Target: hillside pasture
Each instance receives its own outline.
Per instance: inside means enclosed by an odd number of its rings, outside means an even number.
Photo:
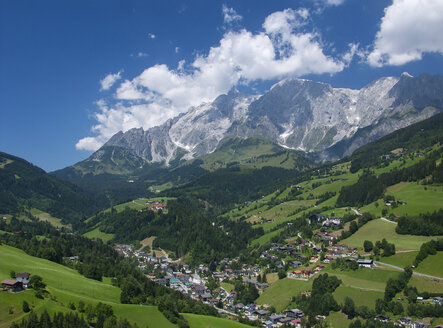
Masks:
[[[67,226],[63,224],[59,218],[56,218],[47,213],[35,208],[32,208],[30,211],[31,214],[36,217],[41,221],[45,221],[50,223],[52,226],[57,227],[67,227]]]
[[[443,252],[441,251],[439,252],[438,253],[434,255],[430,255],[420,263],[419,264],[415,270],[417,272],[429,275],[443,278]]]
[[[242,324],[236,321],[229,319],[213,317],[198,315],[197,314],[183,313],[183,317],[189,322],[191,328],[247,328],[251,326]]]
[[[361,227],[358,231],[348,238],[341,241],[341,243],[354,247],[362,248],[364,240],[370,240],[375,244],[376,241],[381,241],[384,237],[389,242],[395,244],[397,250],[418,250],[422,244],[437,237],[408,235],[401,235],[396,233],[395,230],[396,225],[384,220],[377,219],[370,221]]]
[[[125,318],[141,327],[152,326],[163,328],[175,327],[153,306],[127,305],[119,303],[120,289],[111,285],[111,278],[105,278],[103,282],[86,278],[74,270],[53,262],[30,256],[18,249],[2,245],[0,249],[0,280],[9,279],[9,271],[22,272],[29,272],[35,275],[40,275],[47,285],[47,289],[56,301],[46,298],[42,300],[35,298],[33,290],[29,290],[16,294],[10,294],[6,292],[0,292],[0,328],[8,327],[11,321],[20,319],[24,314],[21,307],[23,300],[29,300],[29,304],[34,307],[34,311],[40,313],[45,309],[50,313],[61,311],[65,312],[69,310],[67,306],[70,301],[77,305],[80,300],[87,304],[96,305],[99,301],[112,306],[116,315]],[[14,306],[13,315],[9,314],[9,306]]]
[[[296,280],[285,278],[277,281],[265,290],[256,301],[256,303],[262,305],[267,304],[275,307],[277,312],[278,312],[286,308],[290,303],[292,297],[297,295],[301,292],[310,290],[312,286],[312,279],[308,281]]]
[[[114,234],[105,233],[99,230],[98,226],[97,228],[94,229],[82,235],[88,238],[92,239],[97,238],[95,239],[100,239],[104,242],[106,243],[107,242],[114,238]]]

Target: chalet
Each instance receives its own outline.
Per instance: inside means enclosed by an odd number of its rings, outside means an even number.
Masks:
[[[21,282],[22,283],[24,287],[28,287],[27,286],[29,282],[30,277],[30,273],[24,272],[22,273],[18,273],[15,275],[16,279],[17,282]]]
[[[235,310],[240,311],[244,309],[244,307],[245,307],[243,303],[239,303],[234,306]]]
[[[358,258],[357,263],[360,267],[373,268],[373,260],[359,259]]]
[[[319,223],[325,220],[325,216],[321,214],[314,214],[309,217],[309,224]]]
[[[430,325],[424,322],[420,321],[415,321],[412,323],[412,327],[415,328],[429,328],[430,326]]]
[[[383,322],[389,322],[391,320],[390,316],[386,315],[380,315],[376,317],[375,316],[375,320],[376,320]]]
[[[14,292],[18,292],[23,290],[23,283],[15,280],[10,280],[6,279],[6,280],[1,281],[1,283],[4,289],[7,290]]]
[[[269,318],[269,321],[276,323],[274,322],[278,322],[282,319],[286,317],[283,315],[274,314],[274,315],[269,316],[268,320]]]
[[[295,318],[302,318],[304,315],[303,311],[302,311],[298,309],[288,309],[290,310],[286,310],[285,312],[288,317]]]
[[[166,209],[166,205],[162,204],[155,204],[151,205],[148,209],[149,210],[155,211],[162,210]]]
[[[196,284],[192,287],[193,293],[195,293],[197,295],[201,295],[205,294],[207,290],[205,286]]]
[[[257,310],[253,313],[256,314],[259,318],[263,318],[266,317],[269,313],[269,311],[265,310]]]
[[[410,327],[412,324],[413,320],[411,318],[407,317],[400,317],[394,324],[397,326],[403,326]]]

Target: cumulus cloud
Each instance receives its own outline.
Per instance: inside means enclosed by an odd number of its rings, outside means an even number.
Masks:
[[[117,89],[110,107],[103,102],[99,102],[99,110],[95,116],[97,123],[92,130],[98,136],[85,138],[78,142],[77,148],[82,149],[95,150],[115,133],[121,130],[126,131],[135,127],[148,128],[162,123],[166,120],[188,110],[190,106],[195,106],[213,99],[240,84],[246,85],[259,80],[272,80],[309,74],[335,73],[345,69],[358,49],[358,45],[350,45],[349,52],[334,58],[324,53],[320,37],[317,33],[302,31],[309,19],[309,11],[305,9],[288,9],[270,14],[265,20],[262,31],[255,33],[245,30],[226,32],[217,46],[210,48],[207,54],[197,55],[189,65],[184,61],[179,62],[175,70],[163,64],[155,65],[144,70],[139,76],[122,82]]]
[[[443,1],[439,0],[394,0],[392,5],[386,8],[384,16],[382,19],[380,29],[376,35],[375,41],[371,52],[368,57],[368,61],[371,66],[398,65],[402,65],[409,62],[421,59],[423,54],[427,52],[435,52],[443,54],[443,16]]]
[[[152,33],[148,33],[148,37],[151,39],[155,39],[156,37],[156,35]]]
[[[224,19],[224,23],[230,24],[236,21],[240,21],[242,18],[242,16],[237,13],[233,8],[226,7],[225,3],[222,7],[222,11]]]
[[[105,78],[100,81],[101,88],[99,89],[102,91],[109,90],[121,77],[121,71],[117,72],[119,73],[113,74],[108,74]]]

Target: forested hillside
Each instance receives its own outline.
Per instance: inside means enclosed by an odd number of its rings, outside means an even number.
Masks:
[[[95,212],[98,208],[93,201],[83,194],[80,188],[74,185],[58,179],[48,174],[43,170],[20,158],[4,153],[0,153],[0,214],[13,214],[36,208],[46,212],[60,219],[65,223],[76,224]]]

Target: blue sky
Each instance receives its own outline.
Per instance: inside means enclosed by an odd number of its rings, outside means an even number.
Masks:
[[[84,159],[116,132],[140,126],[146,128],[160,124],[193,105],[212,100],[219,94],[235,89],[250,93],[262,93],[278,80],[288,77],[301,77],[329,83],[336,87],[359,88],[382,76],[399,75],[405,71],[415,76],[422,73],[443,74],[443,2],[439,0],[321,0],[263,1],[253,0],[231,1],[139,1],[135,0],[107,1],[6,1],[0,1],[0,150],[22,157],[48,171],[62,168]]]

